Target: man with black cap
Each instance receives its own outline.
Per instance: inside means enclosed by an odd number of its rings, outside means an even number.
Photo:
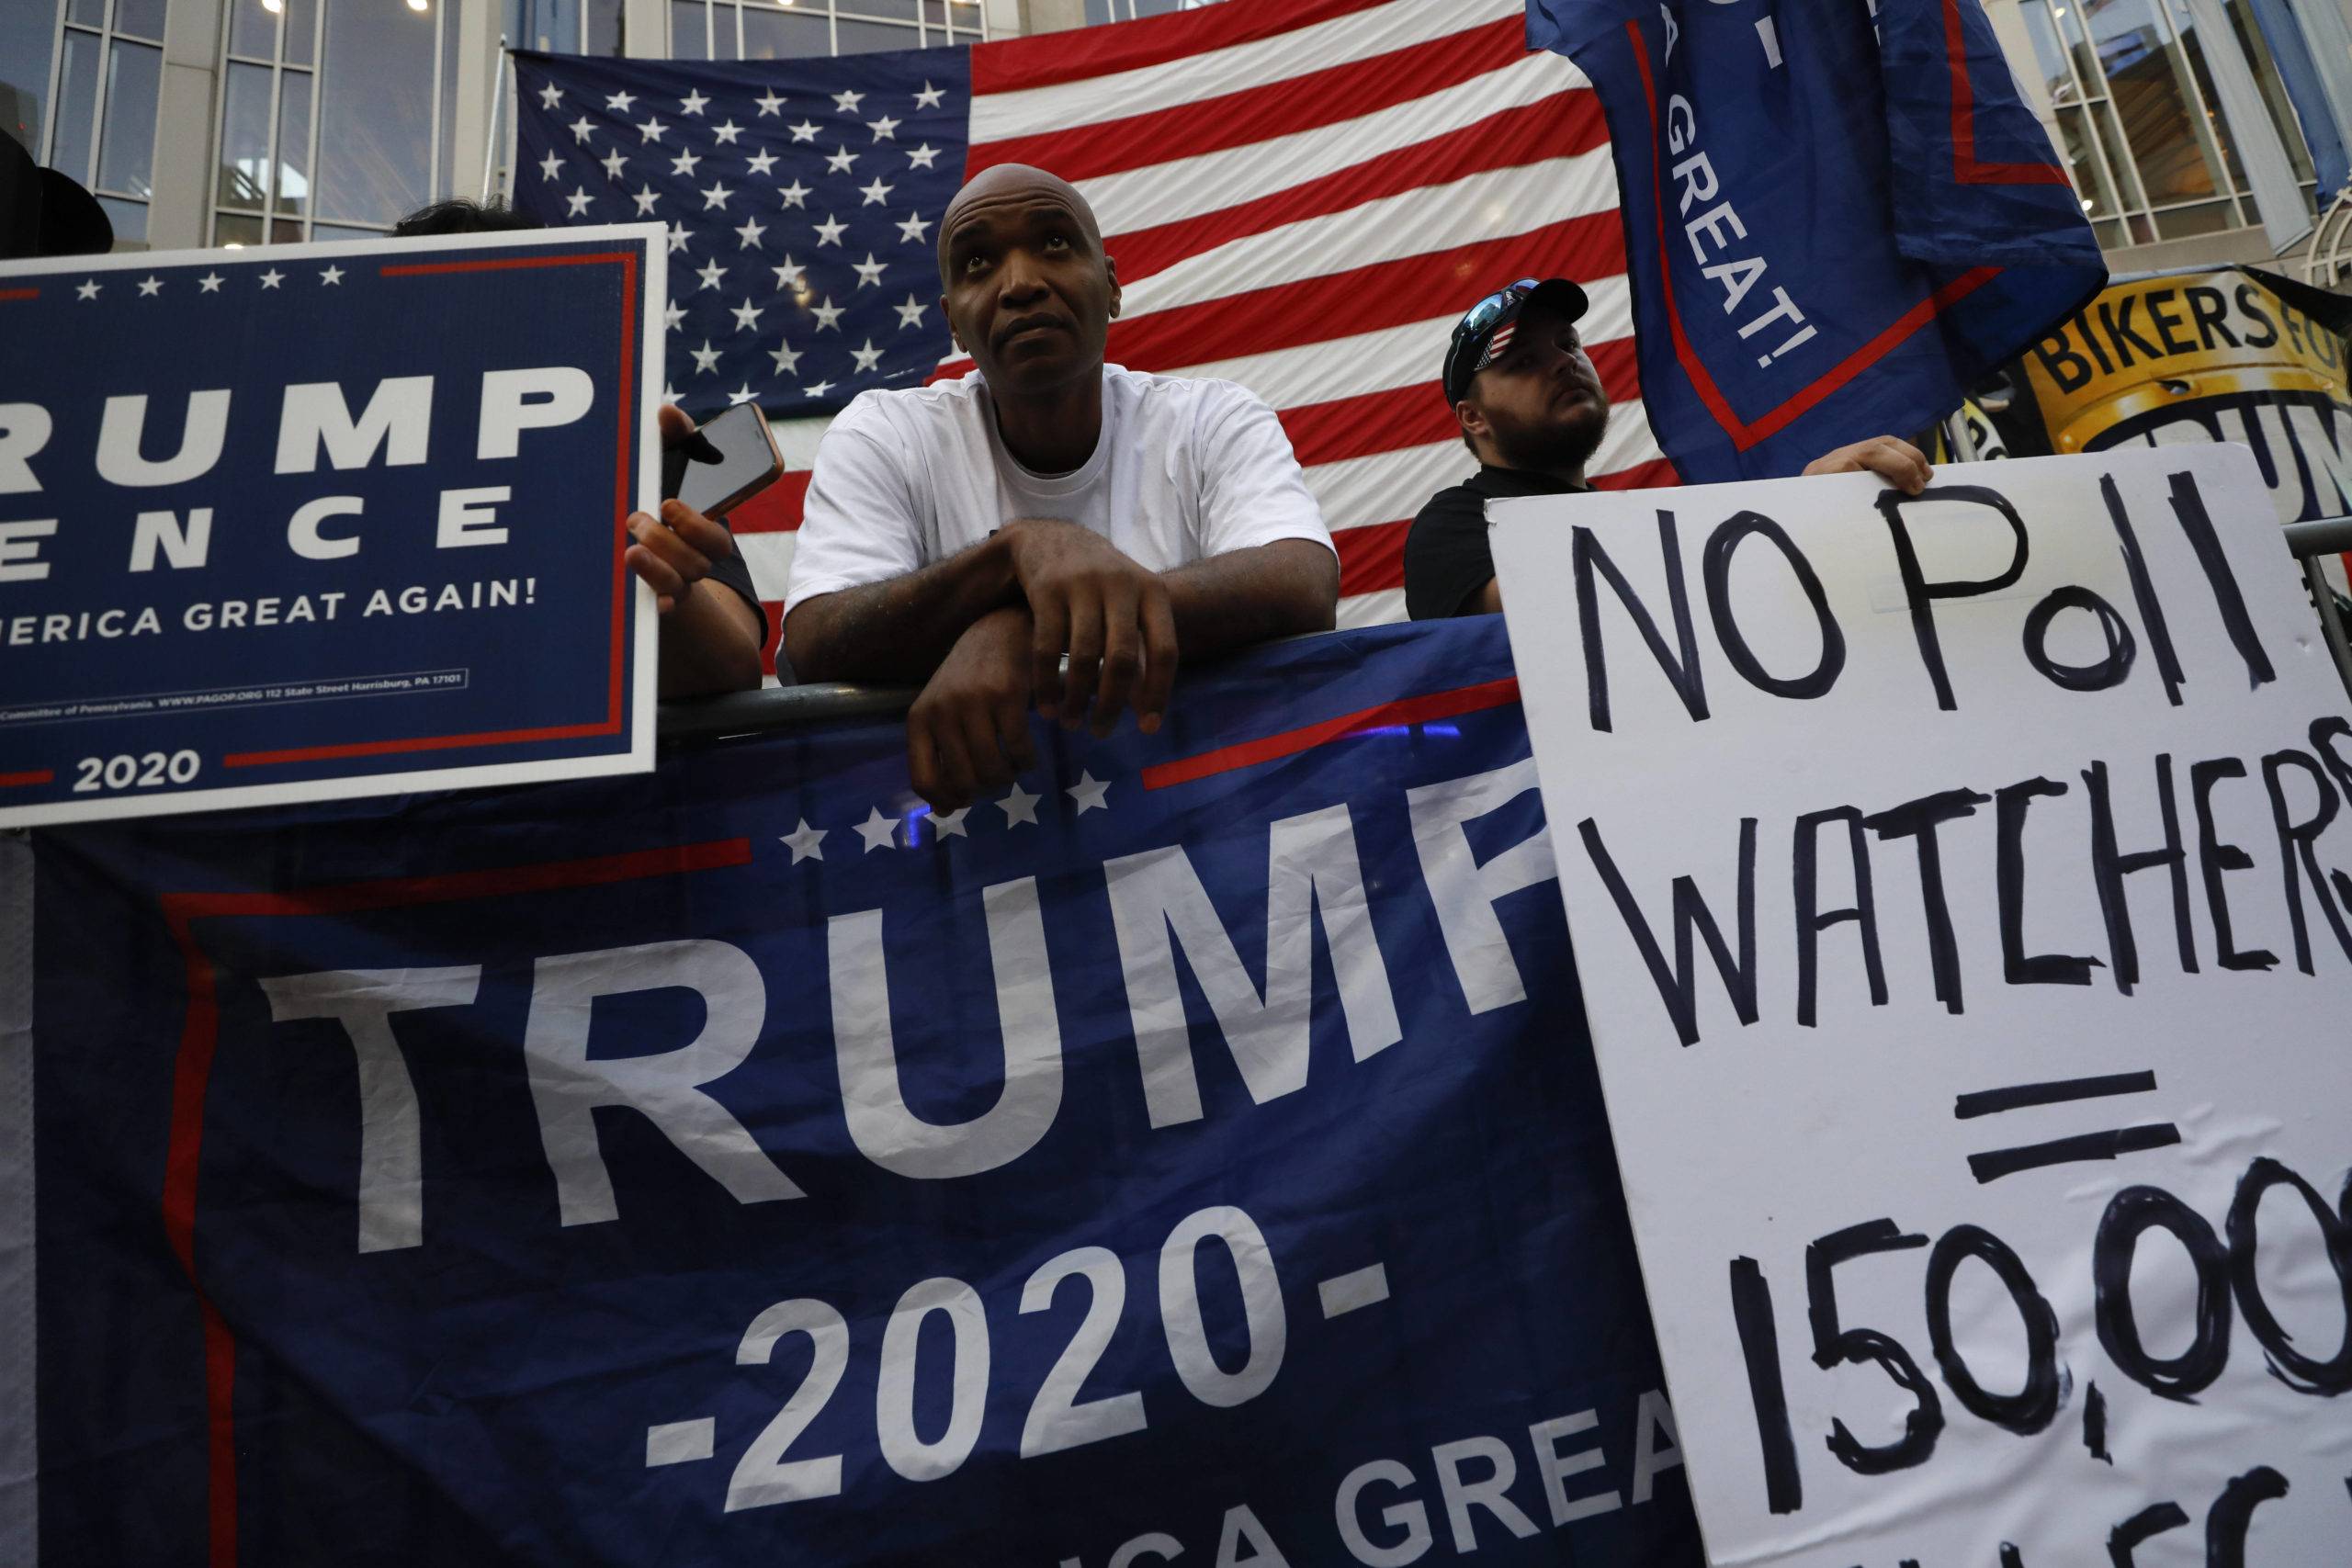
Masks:
[[[1493,498],[1587,492],[1585,468],[1599,446],[1609,417],[1610,402],[1575,327],[1589,305],[1585,290],[1570,280],[1523,278],[1478,300],[1455,326],[1442,363],[1442,386],[1466,443],[1482,466],[1470,479],[1441,491],[1421,509],[1409,530],[1405,553],[1407,607],[1414,620],[1497,612],[1502,605],[1487,534],[1485,502]],[[1839,448],[1807,465],[1805,475],[1867,470],[1916,495],[1932,475],[1925,457],[1912,445],[1890,434]]]

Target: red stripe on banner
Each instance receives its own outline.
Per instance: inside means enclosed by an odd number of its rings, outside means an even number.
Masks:
[[[769,601],[762,600],[762,605],[766,616],[767,633],[761,651],[762,671],[764,676],[776,676],[783,626],[785,600]]]
[[[1339,528],[1331,535],[1340,562],[1340,596],[1347,596],[1403,587],[1404,581],[1403,557],[1411,519]]]
[[[1503,168],[1589,152],[1606,144],[1606,124],[1596,95],[1586,89],[1576,89],[1499,113],[1474,125],[1374,157],[1361,164],[1254,200],[1183,220],[1125,231],[1106,241],[1106,248],[1117,260],[1123,282],[1132,284],[1176,263],[1238,239],[1306,219],[1332,215],[1369,202]]]
[[[1945,36],[1952,98],[1951,132],[1954,152],[1953,180],[1962,185],[2022,184],[2069,185],[2068,175],[2054,164],[2036,163],[1978,163],[1974,155],[1973,88],[1969,78],[1962,17],[1957,0],[1944,0]]]
[[[1736,450],[1744,452],[1774,434],[1853,379],[1949,306],[1996,277],[2001,269],[1988,266],[1973,269],[1951,280],[1823,375],[1752,423],[1739,419],[1690,345],[1682,326],[1673,290],[1669,254],[1666,248],[1662,159],[1652,158],[1661,292],[1677,357],[1701,400]],[[1658,126],[1657,93],[1639,22],[1630,18],[1625,24],[1645,92],[1653,148],[1657,145]]]
[[[1295,755],[1367,728],[1419,723],[1516,704],[1521,698],[1517,679],[1508,679],[1395,701],[1299,728],[1146,768],[1141,775],[1146,789],[1159,789]]]
[[[625,263],[630,269],[630,277],[633,284],[636,252],[592,253],[552,256],[503,257],[435,263],[386,265],[379,268],[379,276],[388,277],[610,263]]]
[[[1429,350],[1428,379],[1403,387],[1280,411],[1279,416],[1302,468],[1459,438],[1459,425],[1439,386],[1438,369],[1444,344],[1433,341]],[[1632,339],[1614,339],[1589,347],[1588,351],[1611,403],[1630,402],[1640,396],[1636,351]]]
[[[0,301],[11,301],[35,299],[39,297],[40,291],[39,288],[21,288],[0,289]]]
[[[0,788],[30,786],[47,784],[53,780],[54,774],[51,769],[36,769],[9,773],[0,773]]]
[[[735,534],[786,532],[796,530],[801,525],[806,493],[813,474],[807,470],[784,474],[775,482],[738,505],[725,519]]]
[[[1354,119],[1509,66],[1525,56],[1525,19],[1509,17],[1439,39],[1254,87],[1129,117],[972,146],[967,155],[967,175],[999,164],[1016,163],[1046,168],[1073,182],[1243,146]]]
[[[1566,220],[1527,233],[1282,284],[1112,322],[1106,353],[1111,361],[1136,368],[1155,369],[1292,348],[1425,320],[1434,301],[1473,297],[1489,276],[1604,276],[1623,270],[1619,214],[1609,211]],[[1432,380],[1444,344],[1431,344]]]
[[[577,739],[618,732],[622,723],[617,717],[594,723],[347,743],[225,754],[220,759],[223,767],[271,766],[303,761],[339,760],[402,753]]]
[[[1259,40],[1321,22],[1374,8],[1386,0],[1310,0],[1288,5],[1255,0],[1251,5],[1205,7],[1114,26],[1100,26],[977,45],[971,51],[971,85],[975,96],[1055,85],[1168,62],[1210,51]]]
[[[218,1041],[218,1007],[213,968],[194,938],[192,921],[209,917],[331,914],[518,893],[568,889],[751,863],[750,841],[738,838],[582,860],[422,877],[347,884],[286,894],[178,893],[161,897],[163,913],[183,962],[188,1000],[174,1073],[171,1115],[159,1205],[166,1239],[196,1293],[202,1324],[207,1441],[208,1568],[237,1568],[238,1529],[234,1408],[235,1338],[196,1275],[193,1234],[206,1094]]]

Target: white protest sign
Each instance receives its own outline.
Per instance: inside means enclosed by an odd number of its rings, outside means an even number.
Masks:
[[[1702,1526],[1713,1562],[1833,1568],[2340,1563],[2352,1539],[2352,1235],[2343,1201],[2352,1131],[2352,730],[2346,700],[2248,452],[2218,446],[1948,468],[1918,500],[1860,476],[1505,502],[1493,508],[1495,553],[1616,1146]]]

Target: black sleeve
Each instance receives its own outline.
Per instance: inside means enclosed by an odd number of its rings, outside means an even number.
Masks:
[[[746,564],[739,553],[731,553],[723,558],[712,560],[709,579],[733,591],[748,604],[759,618],[761,626],[761,643],[764,646],[768,630],[766,616]],[[719,519],[722,526],[728,526],[723,519]]]
[[[1439,492],[1419,513],[1409,529],[1404,554],[1406,602],[1409,616],[1415,620],[1436,619],[1476,613],[1476,598],[1496,573],[1489,547],[1483,498],[1464,484]]]

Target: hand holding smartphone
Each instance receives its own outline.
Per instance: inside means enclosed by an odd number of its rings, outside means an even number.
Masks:
[[[717,519],[774,481],[784,472],[783,460],[763,411],[753,402],[730,408],[696,430],[686,441],[665,447],[662,456],[662,496],[665,500],[673,498],[707,517]]]

